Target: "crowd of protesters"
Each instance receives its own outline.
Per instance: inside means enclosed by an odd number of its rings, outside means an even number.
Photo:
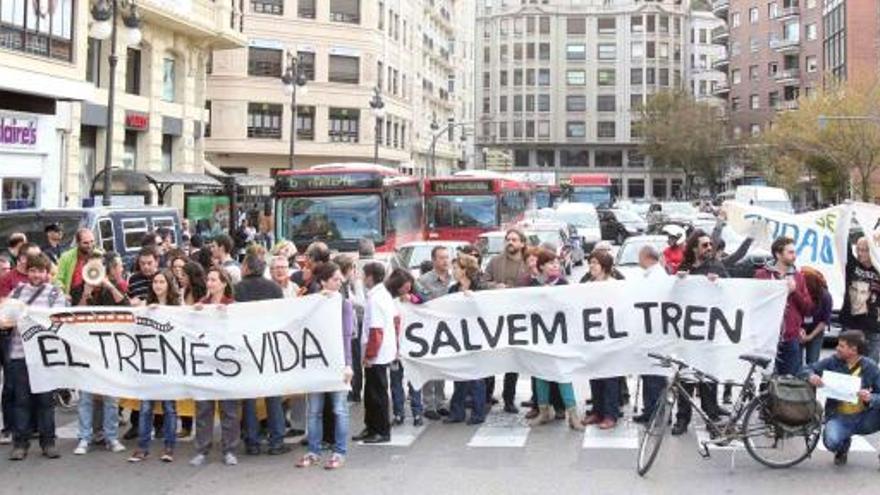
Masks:
[[[76,231],[72,248],[61,250],[59,227],[47,226],[47,246],[30,244],[22,233],[10,236],[7,257],[0,257],[0,299],[13,298],[33,306],[141,306],[186,305],[196,311],[241,302],[342,293],[342,320],[342,333],[346,366],[342,378],[352,386],[348,392],[311,393],[303,396],[214,401],[139,401],[80,393],[78,405],[79,432],[74,454],[84,455],[97,443],[116,453],[129,449],[122,441],[137,440],[129,462],[149,460],[153,436],[162,439],[161,461],[173,463],[177,439],[195,434],[194,467],[208,462],[213,442],[215,417],[219,416],[222,459],[226,465],[237,465],[242,442],[246,455],[282,455],[291,451],[284,437],[302,436],[306,451],[295,464],[301,468],[322,464],[327,470],[344,466],[349,438],[371,445],[390,442],[393,427],[405,423],[407,398],[413,426],[424,426],[425,420],[480,425],[497,402],[495,377],[454,382],[448,400],[444,380],[433,380],[416,390],[408,381],[397,352],[402,304],[423,304],[450,294],[521,287],[548,287],[568,284],[553,246],[528,246],[525,234],[515,228],[506,232],[504,251],[483,265],[480,252],[470,245],[453,252],[438,244],[417,278],[403,268],[391,270],[375,259],[371,241],[363,240],[357,257],[333,253],[320,241],[304,247],[301,255],[291,241],[281,240],[269,250],[253,241],[239,262],[235,240],[222,233],[207,243],[196,233],[185,246],[175,246],[170,231],[147,232],[132,266],[127,267],[117,252],[100,253],[91,230]],[[880,375],[876,363],[880,345],[880,275],[871,263],[866,239],[859,240],[847,263],[845,297],[840,317],[845,329],[834,357],[819,360],[821,342],[830,325],[832,302],[826,281],[817,270],[797,268],[794,241],[783,236],[772,243],[772,260],[753,274],[754,278],[786,280],[789,293],[780,329],[776,372],[801,376],[820,387],[822,372],[829,370],[860,376],[864,386],[858,405],[829,403],[829,422],[824,439],[839,465],[845,462],[851,435],[880,430]],[[516,405],[517,373],[506,373],[502,379],[502,412],[516,415],[523,406],[532,427],[563,419],[572,430],[617,428],[629,395],[624,376],[590,379],[588,410],[581,416],[573,384],[531,377],[531,399]],[[56,458],[53,393],[31,393],[20,333],[11,318],[0,319],[3,366],[3,427],[0,443],[12,443],[11,460],[26,458],[31,440],[36,434],[44,457]],[[646,244],[638,254],[645,282],[663,277],[705,277],[711,281],[729,276],[728,269],[743,257],[751,241],[728,255],[717,231],[669,229],[665,251]],[[624,277],[615,269],[610,244],[601,241],[588,256],[589,270],[580,283],[606,283]],[[639,424],[648,422],[667,382],[662,375],[641,376],[643,410],[632,419]],[[687,392],[699,394],[703,411],[714,421],[729,413],[720,403],[716,384],[686,385]],[[686,433],[692,414],[689,400],[679,400],[672,435]],[[350,437],[349,403],[363,403],[363,428]],[[83,266],[98,259],[107,273],[98,284],[83,278]],[[117,428],[127,413],[129,429],[120,435]],[[728,403],[729,389],[724,390],[722,401]]]

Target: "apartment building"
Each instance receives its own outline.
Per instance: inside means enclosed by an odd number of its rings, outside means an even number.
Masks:
[[[494,170],[555,173],[559,182],[576,172],[604,172],[610,174],[618,196],[629,198],[666,198],[681,194],[682,176],[676,172],[653,170],[649,159],[641,155],[637,149],[639,137],[633,122],[639,107],[655,91],[684,87],[686,83],[689,0],[642,0],[543,0],[539,1],[483,0],[477,12],[478,148],[486,166]]]
[[[878,67],[880,60],[880,3],[876,0],[855,1],[835,0],[825,0],[822,7],[822,35],[823,67],[828,76],[844,79],[859,77],[877,77]]]
[[[716,95],[727,99],[729,125],[733,138],[756,136],[769,127],[776,113],[797,108],[797,97],[808,95],[823,83],[823,39],[821,35],[823,7],[821,0],[714,0],[712,12],[726,23],[727,31],[717,30],[713,40],[727,48],[730,57],[716,61],[715,67],[727,73],[729,85],[716,87]]]
[[[706,10],[693,10],[689,16],[690,36],[688,47],[688,88],[697,100],[720,106],[726,102],[715,94],[718,88],[725,86],[727,82],[726,73],[719,70],[715,67],[715,62],[727,58],[726,47],[720,44],[728,34],[725,22]]]
[[[378,162],[418,176],[429,172],[433,156],[434,170],[440,173],[459,168],[467,142],[456,138],[460,133],[442,133],[450,121],[461,123],[474,99],[468,93],[473,76],[464,63],[473,46],[466,33],[459,37],[456,20],[473,0],[251,0],[246,6],[248,47],[214,54],[209,82],[207,107],[212,117],[206,151],[213,164],[225,171],[269,176],[276,170],[289,168],[293,114],[292,99],[284,90],[281,78],[293,59],[305,72],[305,85],[297,87],[293,166],[298,169],[321,163],[374,160],[374,146],[378,142]],[[369,104],[377,87],[384,105],[379,114]]]

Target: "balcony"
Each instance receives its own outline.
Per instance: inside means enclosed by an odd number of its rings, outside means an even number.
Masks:
[[[730,0],[714,0],[712,3],[712,11],[714,15],[721,18],[726,19],[728,15],[730,6]]]
[[[778,102],[774,108],[778,111],[783,112],[797,110],[798,108],[798,100],[794,99],[792,100],[783,100]]]
[[[794,18],[800,16],[800,10],[799,6],[796,2],[792,2],[793,4],[789,6],[780,8],[775,19],[781,21]]]
[[[798,37],[793,39],[774,39],[770,41],[770,48],[775,51],[781,53],[792,53],[800,51],[800,41]]]
[[[791,68],[778,71],[774,76],[775,81],[782,84],[799,83],[800,79],[800,72],[798,68]]]
[[[713,44],[726,45],[729,39],[729,31],[727,26],[718,26],[712,30],[711,35],[711,40]]]
[[[186,35],[213,48],[220,49],[238,48],[247,46],[247,38],[243,33],[243,16],[241,12],[233,11],[231,3],[227,2],[216,3],[211,0],[194,0],[176,3],[165,0],[140,0],[137,5],[146,24],[154,24]]]
[[[717,97],[721,98],[725,98],[730,92],[730,85],[726,82],[718,82],[715,87],[712,94]]]
[[[728,56],[725,55],[713,61],[712,68],[718,71],[725,72],[730,64],[730,60]]]

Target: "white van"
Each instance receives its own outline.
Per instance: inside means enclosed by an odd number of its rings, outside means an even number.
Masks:
[[[594,205],[587,203],[562,203],[555,208],[557,220],[565,222],[573,226],[575,230],[572,235],[580,238],[581,245],[585,253],[591,252],[594,245],[602,239],[598,214]]]
[[[794,213],[790,198],[786,190],[781,188],[765,186],[738,186],[736,190],[734,198],[737,202],[754,205],[786,213]]]

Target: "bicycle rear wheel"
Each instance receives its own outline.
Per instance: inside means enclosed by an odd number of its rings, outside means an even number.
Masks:
[[[639,445],[637,464],[637,471],[640,476],[644,476],[651,467],[658,453],[670,421],[675,398],[675,391],[670,383],[664,390],[657,403],[656,408],[640,440]]]
[[[752,400],[747,408],[743,423],[743,438],[746,449],[750,456],[760,463],[771,468],[784,468],[791,467],[808,458],[816,447],[819,440],[821,429],[821,423],[817,422],[800,427],[791,427],[783,425],[773,419],[768,409],[766,396],[759,396]]]

